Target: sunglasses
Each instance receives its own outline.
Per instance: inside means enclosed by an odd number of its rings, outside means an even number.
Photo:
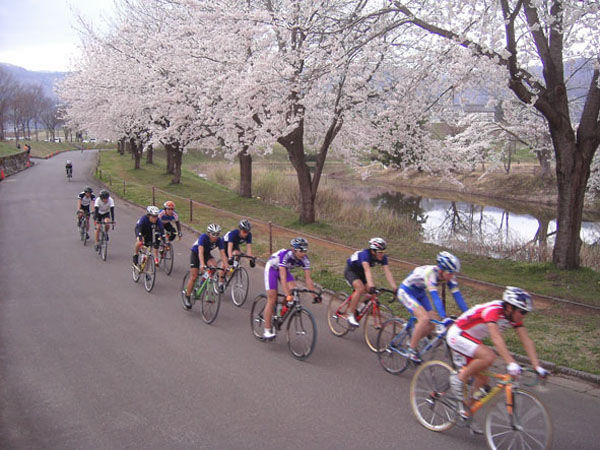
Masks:
[[[386,252],[382,250],[376,250],[378,251],[374,251],[378,254],[383,254]]]
[[[165,208],[165,210],[174,210],[174,208]]]
[[[522,310],[524,309],[517,308],[517,310],[523,315],[525,315],[529,312],[526,310]]]
[[[220,235],[220,233],[208,233],[209,236],[214,237],[219,237]]]

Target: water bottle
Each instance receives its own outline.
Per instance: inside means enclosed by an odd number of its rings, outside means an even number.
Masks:
[[[282,304],[278,302],[276,305],[276,316],[281,317],[283,316],[283,308],[284,308]]]
[[[286,305],[281,306],[280,317],[283,317],[286,313],[288,309],[287,303]]]

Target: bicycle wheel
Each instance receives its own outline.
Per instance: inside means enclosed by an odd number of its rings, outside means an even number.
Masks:
[[[249,277],[246,269],[242,267],[238,267],[236,271],[233,273],[232,278],[229,283],[231,286],[231,297],[234,304],[239,307],[243,305],[246,300],[249,287]]]
[[[458,414],[456,410],[456,400],[452,398],[450,392],[449,377],[453,370],[447,363],[440,361],[429,361],[420,366],[414,375],[410,387],[410,401],[413,413],[421,425],[430,430],[438,432],[447,430],[454,425]]]
[[[301,307],[293,312],[288,321],[287,332],[288,347],[293,356],[299,360],[303,360],[309,357],[313,351],[316,343],[317,333],[316,324],[311,312],[303,307]]]
[[[518,389],[513,389],[513,414],[509,416],[505,401],[499,401],[487,414],[485,424],[485,433],[488,445],[492,449],[549,449],[552,441],[553,428],[549,413],[541,401],[531,393]]]
[[[192,308],[186,306],[185,298],[183,293],[187,288],[188,281],[189,277],[189,272],[187,272],[184,277],[182,281],[182,285],[180,290],[181,294],[180,294],[183,305],[186,310],[190,310]],[[192,305],[192,307],[196,300],[195,292],[196,294],[196,286],[194,286],[192,290],[192,293],[190,297],[190,301]]]
[[[100,250],[99,248],[100,255],[103,261],[106,261],[107,257],[107,252],[108,242],[106,239],[106,234],[103,233],[102,236],[100,243]]]
[[[201,295],[201,315],[206,324],[212,324],[217,317],[220,306],[220,299],[221,295],[218,291],[218,285],[215,291],[215,281],[212,279],[210,279],[205,282],[208,283],[205,288]]]
[[[384,369],[389,373],[394,374],[399,374],[406,370],[408,366],[408,359],[405,355],[405,347],[408,343],[411,335],[410,330],[407,331],[407,322],[400,318],[394,318],[384,323],[378,334],[376,344],[376,348],[381,350],[377,352],[379,362]]]
[[[172,244],[169,244],[166,248],[163,246],[160,251],[160,266],[162,270],[167,274],[165,275],[170,275],[172,271],[173,267],[174,259],[174,252]]]
[[[135,282],[137,283],[139,281],[141,273],[137,266],[134,264],[132,264],[132,277],[134,281]]]
[[[349,303],[345,303],[348,297],[346,293],[342,292],[338,292],[330,297],[330,299],[327,310],[327,320],[330,331],[336,336],[341,337],[348,333],[350,328],[345,315],[347,308],[348,310]]]
[[[259,340],[263,341],[263,335],[265,326],[264,313],[265,308],[267,304],[267,296],[264,294],[260,294],[262,295],[257,296],[253,302],[250,316],[251,328],[253,336]]]
[[[374,308],[371,306],[365,317],[364,329],[363,327],[365,341],[370,350],[374,352],[378,352],[382,350],[377,347],[377,338],[384,323],[394,317],[392,309],[385,305],[379,305],[377,312],[374,314]]]
[[[150,292],[153,288],[155,283],[156,275],[156,267],[152,253],[146,257],[146,261],[144,269],[144,286],[147,292]]]

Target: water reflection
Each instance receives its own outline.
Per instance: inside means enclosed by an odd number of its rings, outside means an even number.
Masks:
[[[553,244],[553,239],[556,229],[555,215],[552,209],[531,206],[529,213],[523,211],[528,207],[519,204],[517,213],[501,207],[458,201],[449,201],[400,192],[390,192],[377,195],[371,200],[374,205],[391,209],[401,214],[409,216],[412,220],[421,225],[424,242],[453,247],[458,243],[485,246],[492,255],[501,248],[510,248],[514,249],[529,243],[535,244],[543,251]],[[585,221],[582,226],[581,239],[588,244],[600,244],[600,218],[592,216],[590,221]]]

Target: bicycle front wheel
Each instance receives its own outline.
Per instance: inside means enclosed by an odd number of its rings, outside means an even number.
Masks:
[[[346,318],[346,312],[350,302],[346,302],[348,295],[343,292],[338,292],[330,297],[330,299],[327,310],[327,320],[330,331],[336,336],[341,337],[348,333],[350,327]]]
[[[377,345],[377,338],[384,323],[394,317],[392,310],[387,306],[383,305],[379,305],[377,310],[371,306],[366,315],[363,331],[364,331],[364,338],[367,345],[371,351],[378,353],[382,350]]]
[[[252,305],[250,317],[251,327],[252,333],[255,338],[262,341],[264,332],[265,324],[264,313],[267,303],[267,297],[264,293],[255,298]]]
[[[132,264],[132,275],[133,281],[137,283],[139,281],[141,273],[137,266],[134,264]]]
[[[518,389],[513,389],[513,414],[509,414],[505,401],[498,401],[486,416],[485,433],[488,445],[492,449],[549,449],[552,441],[553,428],[549,413],[541,401],[531,393]]]
[[[317,333],[316,324],[311,312],[303,307],[301,307],[293,312],[288,321],[287,331],[288,347],[291,353],[296,359],[303,360],[309,357],[313,351],[316,343]]]
[[[145,264],[144,273],[144,286],[147,292],[150,292],[153,288],[155,283],[156,275],[156,268],[153,256],[148,254]]]
[[[209,279],[201,295],[201,315],[206,324],[210,324],[214,322],[217,317],[220,306],[221,295],[218,291],[218,287],[213,279]]]
[[[449,429],[454,425],[457,418],[456,401],[452,396],[449,383],[449,377],[453,370],[446,362],[435,361],[429,361],[420,366],[414,375],[410,387],[410,402],[413,413],[421,425],[430,430],[438,432],[444,431]]]
[[[162,246],[160,253],[160,268],[164,271],[166,275],[170,275],[172,271],[173,267],[174,259],[174,252],[172,244],[170,244],[166,247]]]
[[[100,243],[100,250],[99,248],[100,255],[103,261],[106,261],[107,257],[108,240],[107,242],[106,237],[107,236],[103,236]]]
[[[238,267],[233,274],[231,281],[230,279],[231,291],[231,297],[234,304],[239,307],[243,305],[246,300],[249,287],[249,276],[245,268],[241,267]]]
[[[376,343],[376,348],[380,350],[377,352],[379,363],[388,373],[395,374],[399,374],[406,370],[408,366],[408,359],[405,355],[405,348],[411,337],[410,332],[407,328],[407,322],[400,318],[394,318],[384,323],[379,332]]]

